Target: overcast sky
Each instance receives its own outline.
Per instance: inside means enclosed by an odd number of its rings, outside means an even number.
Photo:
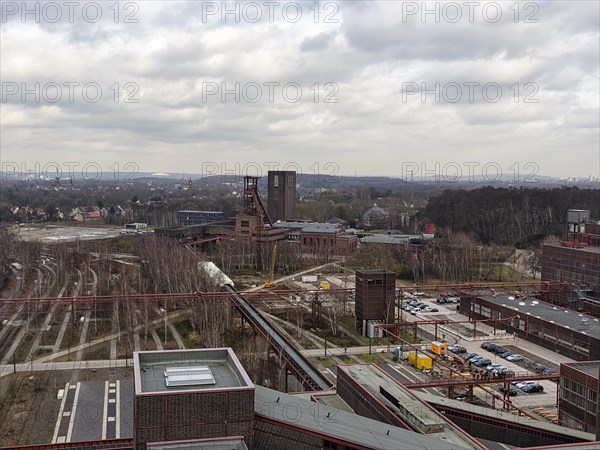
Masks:
[[[134,170],[175,173],[258,172],[271,167],[347,175],[421,176],[424,170],[441,176],[490,174],[572,176],[600,176],[599,1],[480,2],[403,2],[399,1],[297,2],[152,2],[81,2],[72,6],[67,2],[2,2],[1,45],[1,159],[5,172],[21,166],[29,170],[55,163],[66,174],[70,168],[119,172],[123,177]]]

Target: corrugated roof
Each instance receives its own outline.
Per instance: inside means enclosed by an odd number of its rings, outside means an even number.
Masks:
[[[448,441],[427,436],[367,418],[356,414],[350,413],[256,385],[255,396],[255,412],[266,417],[292,425],[292,426],[319,433],[373,448],[404,450],[448,450],[472,448],[466,445],[462,446]]]

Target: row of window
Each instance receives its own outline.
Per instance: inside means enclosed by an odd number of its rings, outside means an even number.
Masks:
[[[308,245],[309,244],[313,246],[314,242],[312,237],[308,238],[304,237],[303,239],[303,243],[304,245]],[[320,238],[316,238],[316,245],[319,246],[321,245],[321,241]],[[330,237],[329,242],[330,240],[329,245],[332,246],[334,245],[334,239]],[[322,245],[327,245],[327,239],[323,237]],[[310,241],[307,240],[310,239]]]
[[[518,432],[523,432],[528,434],[550,439],[556,439],[557,434],[553,433],[552,434],[543,432],[538,429],[534,429],[529,427],[516,424],[515,425],[504,422],[498,419],[489,419],[470,413],[444,407],[443,412],[447,414],[450,418],[455,417],[460,418],[477,423],[485,424],[506,430],[512,430]]]

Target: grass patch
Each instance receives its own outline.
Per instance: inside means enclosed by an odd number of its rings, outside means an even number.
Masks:
[[[352,358],[348,356],[342,355],[336,357],[341,360],[343,364],[356,364],[356,361]]]
[[[419,343],[422,341],[419,339],[415,339],[415,336],[411,333],[404,331],[399,334],[399,336],[400,338],[407,342],[412,344]]]
[[[504,265],[500,263],[492,267],[486,275],[486,281],[510,282],[514,282],[527,281],[535,280],[535,278],[521,273],[515,270],[511,267]]]
[[[39,348],[35,351],[34,355],[37,356],[39,356],[47,354],[52,353],[52,349],[50,348]]]
[[[362,354],[356,355],[360,360],[366,363],[381,364],[385,362],[384,359],[377,355],[377,354],[372,353],[370,354]]]
[[[184,338],[183,338],[186,348],[202,348],[202,340],[200,335],[197,330],[193,330]]]
[[[332,368],[336,366],[337,365],[335,361],[331,358],[327,357],[317,357],[316,359],[323,367],[328,368]]]

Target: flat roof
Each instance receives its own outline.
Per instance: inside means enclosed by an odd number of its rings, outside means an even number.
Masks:
[[[517,298],[510,300],[508,295],[500,295],[495,297],[491,296],[480,296],[479,298],[492,303],[512,309],[521,314],[529,315],[576,331],[593,337],[600,340],[600,319],[569,309],[533,299],[526,300]],[[537,301],[537,304],[532,304],[532,301]],[[525,303],[525,305],[520,305],[520,303]],[[583,320],[587,318],[587,322]]]
[[[317,404],[294,395],[286,394],[260,386],[256,386],[255,395],[255,413],[280,422],[286,423],[294,427],[337,438],[341,440],[372,448],[378,448],[404,450],[450,450],[472,448],[464,444],[461,445],[444,439],[421,434],[331,407]]]
[[[232,389],[254,389],[254,385],[251,381],[231,348],[219,348],[215,349],[207,349],[134,352],[134,363],[135,395],[163,393]],[[167,368],[179,367],[183,368],[192,366],[207,366],[213,374],[215,384],[181,385],[167,386],[165,372]]]
[[[562,363],[565,365],[574,369],[588,374],[598,379],[600,366],[600,361],[586,361],[584,362]]]
[[[326,233],[334,233],[340,231],[341,229],[337,223],[304,222],[300,221],[278,221],[273,224],[275,228],[286,228],[300,230],[303,232]]]
[[[498,409],[493,409],[435,395],[422,390],[414,390],[415,394],[420,398],[428,403],[437,404],[481,415],[486,416],[521,425],[532,427],[554,433],[558,433],[588,441],[595,441],[595,435],[593,434],[558,425],[545,421],[533,419],[526,416],[520,416]]]
[[[369,391],[377,398],[406,422],[414,426],[430,429],[426,436],[435,437],[445,440],[460,447],[473,448],[482,448],[475,445],[476,440],[455,425],[429,406],[411,391],[405,388],[387,374],[372,364],[356,364],[347,366],[338,366],[338,370],[343,370],[355,379],[358,383]],[[394,397],[406,412],[403,412],[380,393],[381,387]],[[428,432],[424,428],[423,433]]]
[[[546,246],[560,248],[566,249],[574,251],[581,252],[595,253],[600,254],[600,247],[595,246],[591,246],[580,248],[566,247],[560,244],[554,243],[550,243],[552,244],[545,244]]]
[[[366,236],[358,240],[362,243],[370,243],[393,244],[404,244],[409,243],[411,239],[423,239],[422,235],[405,235],[383,234],[378,234],[374,235]]]

